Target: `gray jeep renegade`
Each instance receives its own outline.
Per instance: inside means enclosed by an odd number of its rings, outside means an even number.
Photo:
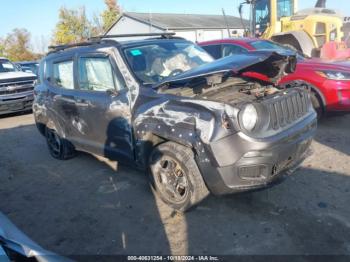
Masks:
[[[279,88],[277,83],[282,76],[295,70],[296,60],[293,54],[279,54],[268,51],[254,52],[215,60],[202,49],[193,43],[169,34],[150,34],[146,35],[123,35],[95,38],[88,42],[74,45],[56,46],[41,62],[38,84],[35,89],[34,114],[38,129],[46,138],[49,150],[53,157],[63,160],[73,157],[76,151],[85,151],[140,168],[149,174],[150,181],[162,200],[175,209],[184,211],[199,203],[210,193],[220,195],[258,189],[273,184],[292,172],[305,159],[317,125],[316,114],[311,104],[308,90],[296,87],[288,89]]]

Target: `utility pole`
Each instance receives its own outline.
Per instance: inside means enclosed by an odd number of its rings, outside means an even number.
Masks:
[[[152,14],[150,9],[149,12],[149,31],[151,34],[153,30],[151,29],[153,29],[152,18]]]
[[[231,34],[227,18],[227,16],[226,16],[224,8],[222,8],[222,10],[223,16],[225,21],[228,34],[228,37],[231,38]]]
[[[256,14],[255,10],[256,8],[256,4],[257,0],[247,0],[247,2],[250,6],[250,35],[251,37],[255,37],[256,35]]]

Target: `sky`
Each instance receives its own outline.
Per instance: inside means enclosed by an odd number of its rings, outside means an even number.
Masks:
[[[88,16],[92,17],[95,14],[101,13],[105,9],[104,0],[0,0],[1,4],[0,27],[0,37],[4,37],[15,28],[26,28],[32,35],[32,41],[34,45],[39,45],[43,42],[47,42],[50,38],[57,22],[58,18],[58,9],[62,6],[69,8],[75,8],[85,5]],[[221,9],[224,8],[227,15],[234,15],[238,16],[237,8],[241,0],[178,0],[174,1],[160,0],[118,0],[119,3],[124,11],[143,12],[182,13],[213,14],[221,14]],[[350,7],[349,0],[332,0],[327,2],[327,7],[339,10],[346,16],[350,16]],[[316,0],[299,0],[299,9],[307,8],[314,6]]]

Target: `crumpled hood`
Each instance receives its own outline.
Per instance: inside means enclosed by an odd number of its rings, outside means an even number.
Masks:
[[[229,56],[203,65],[177,75],[157,84],[155,88],[167,85],[188,85],[192,80],[217,74],[223,73],[232,73],[236,75],[240,75],[246,72],[253,72],[266,75],[272,83],[275,83],[286,74],[294,72],[296,65],[296,57],[294,52],[285,50],[287,51],[283,54],[272,51],[254,51],[247,53]]]
[[[15,71],[17,72],[10,72],[0,73],[0,81],[3,80],[11,79],[22,78],[32,78],[30,77],[36,78],[36,75],[35,75],[31,73],[19,71]]]
[[[32,258],[34,257],[40,262],[67,262],[72,260],[60,256],[44,249],[34,242],[23,233],[4,215],[0,211],[0,247],[3,246],[7,248],[28,258]],[[0,259],[1,262],[1,256]]]

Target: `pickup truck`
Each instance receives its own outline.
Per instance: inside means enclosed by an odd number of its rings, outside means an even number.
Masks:
[[[37,78],[34,74],[26,72],[20,71],[12,62],[5,58],[0,58],[0,115],[23,111],[29,111],[32,109],[32,105],[34,97],[33,95],[34,91],[34,85]]]

